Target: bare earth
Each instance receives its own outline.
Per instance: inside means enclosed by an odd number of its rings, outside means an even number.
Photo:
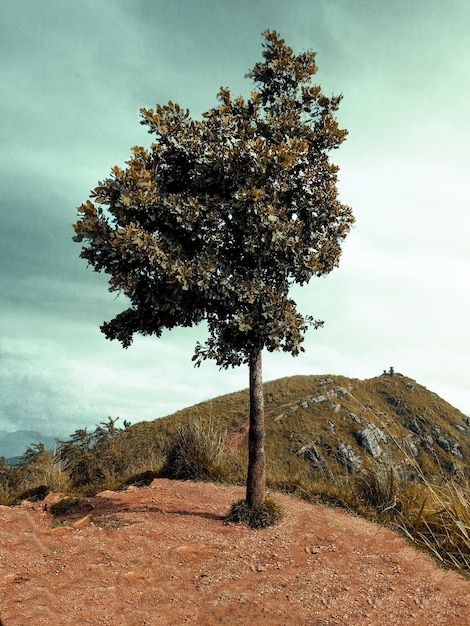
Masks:
[[[1,617],[4,626],[20,626],[101,624],[125,626],[199,624],[210,626],[215,624],[265,626],[298,625],[337,626],[466,625],[470,624],[470,583],[454,573],[439,569],[428,556],[412,548],[395,533],[341,511],[308,504],[288,496],[275,495],[286,511],[286,517],[278,526],[256,531],[243,526],[225,524],[222,518],[233,501],[244,496],[243,488],[159,479],[146,488],[130,488],[124,492],[103,492],[90,500],[90,507],[66,518],[67,527],[53,528],[53,519],[40,503],[27,503],[15,508],[0,507],[0,587]]]

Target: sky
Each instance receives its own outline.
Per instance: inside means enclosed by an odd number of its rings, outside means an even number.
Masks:
[[[135,422],[158,418],[174,411],[249,386],[246,366],[222,371],[209,361],[196,370],[191,361],[196,341],[208,338],[206,328],[176,329],[158,339],[137,337],[128,351],[105,338],[98,326],[128,306],[125,300],[107,292],[107,276],[94,273],[79,256],[81,246],[72,240],[76,209],[116,163],[123,166],[133,145],[149,146],[152,140],[140,122],[139,109],[174,100],[196,117],[216,105],[219,87],[228,87],[234,95],[249,95],[252,85],[245,75],[261,57],[262,31],[275,29],[295,51],[314,50],[319,70],[314,79],[328,95],[343,94],[338,120],[349,137],[330,157],[340,168],[338,185],[341,201],[352,207],[357,222],[345,243],[339,269],[291,291],[300,311],[326,321],[323,329],[308,330],[301,357],[266,352],[263,359],[264,381],[297,374],[336,374],[362,379],[377,376],[390,366],[430,389],[464,412],[470,414],[469,356],[470,232],[469,190],[470,4],[467,0],[212,0],[17,0],[0,4],[0,430],[33,429],[56,436],[66,436],[80,428],[91,428],[113,416]]]

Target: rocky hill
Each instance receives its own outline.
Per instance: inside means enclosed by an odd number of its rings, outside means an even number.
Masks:
[[[295,495],[312,503],[332,504],[398,530],[447,566],[470,573],[470,419],[437,395],[412,379],[391,371],[371,379],[361,380],[332,375],[288,377],[265,383],[267,484],[270,490]],[[27,499],[40,500],[50,491],[91,497],[103,490],[122,490],[131,486],[146,486],[155,478],[202,480],[242,486],[246,480],[249,389],[203,402],[164,418],[120,428],[111,420],[98,426],[93,434],[81,429],[59,445],[56,456],[44,451],[29,450],[26,461],[15,467],[0,466],[0,504],[17,504]]]
[[[392,371],[371,379],[361,380],[332,375],[288,377],[265,383],[266,421],[266,449],[269,472],[272,480],[276,475],[290,476],[292,481],[307,477],[310,481],[330,477],[332,472],[358,475],[367,467],[393,467],[401,481],[417,479],[417,464],[426,477],[445,476],[460,480],[470,476],[470,419],[437,395],[412,379]],[[242,442],[247,429],[249,410],[249,394],[248,389],[201,403],[162,419],[132,426],[124,432],[124,437],[165,440],[181,425],[199,419],[210,421],[229,433],[239,433],[238,441]]]

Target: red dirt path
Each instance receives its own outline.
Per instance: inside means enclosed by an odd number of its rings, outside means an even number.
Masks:
[[[436,625],[462,626],[470,624],[470,583],[455,573],[439,569],[428,556],[412,548],[394,532],[335,509],[312,505],[284,495],[275,495],[286,511],[286,518],[277,526],[255,531],[243,526],[225,524],[222,518],[233,501],[245,495],[240,487],[157,479],[147,488],[131,488],[124,492],[104,492],[89,500],[89,508],[63,520],[69,525],[53,529],[53,520],[40,503],[27,503],[15,508],[0,507],[0,588],[1,616],[4,626],[60,626],[85,624],[123,626],[199,624],[209,626],[216,624],[270,626],[377,626]]]

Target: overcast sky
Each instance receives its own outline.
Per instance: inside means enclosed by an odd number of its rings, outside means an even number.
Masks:
[[[340,167],[341,200],[353,208],[357,222],[345,245],[339,270],[292,293],[302,312],[325,320],[325,328],[308,332],[302,357],[266,353],[264,360],[265,381],[295,374],[340,374],[362,379],[378,375],[391,366],[421,383],[470,415],[469,357],[470,231],[469,191],[470,141],[470,3],[466,0],[152,0],[18,0],[0,3],[0,160],[0,431],[33,428],[46,434],[65,435],[118,415],[133,422],[159,417],[198,402],[248,386],[247,368],[221,371],[209,361],[194,370],[191,359],[196,341],[207,339],[204,327],[171,331],[160,339],[138,338],[128,351],[101,335],[98,327],[128,305],[107,292],[106,277],[93,272],[79,256],[80,245],[72,242],[76,208],[115,164],[123,165],[133,144],[148,146],[151,139],[139,122],[139,108],[176,101],[195,117],[215,105],[218,89],[225,85],[235,94],[249,95],[251,84],[244,76],[261,57],[261,31],[275,28],[297,52],[307,49],[317,51],[317,81],[328,94],[344,94],[338,120],[349,132],[347,140],[331,157]]]

